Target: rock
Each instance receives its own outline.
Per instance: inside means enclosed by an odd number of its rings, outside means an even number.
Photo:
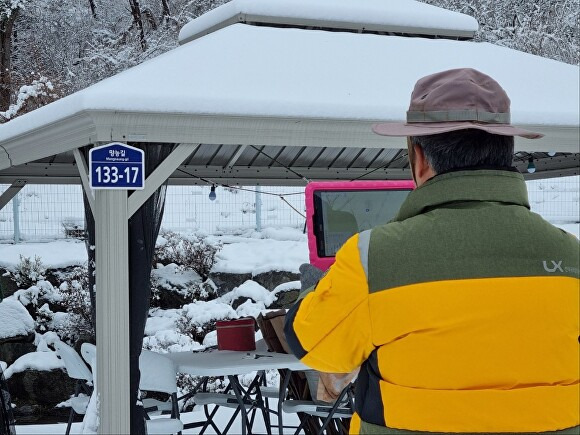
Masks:
[[[275,289],[278,285],[289,282],[296,281],[300,279],[300,274],[286,271],[270,271],[264,273],[258,274],[252,277],[251,279],[266,288],[271,290]]]
[[[219,272],[214,273],[210,273],[210,277],[217,286],[217,293],[219,297],[229,292],[244,283],[245,281],[253,279],[251,273],[239,274],[235,274]]]
[[[14,338],[10,339],[5,339],[0,342],[0,361],[3,361],[10,365],[23,355],[32,352],[36,351],[36,347],[34,344],[34,333],[31,334],[32,340],[29,335],[29,337],[25,337],[25,340],[19,341],[14,341]]]
[[[48,371],[27,370],[22,372],[14,373],[7,381],[12,402],[16,404],[15,415],[19,416],[18,423],[41,423],[65,421],[71,408],[55,408],[56,405],[70,398],[75,389],[76,380],[69,378],[65,371],[57,369]]]
[[[8,337],[2,338],[0,340],[0,345],[2,345],[6,343],[33,343],[35,340],[35,332],[31,331],[29,334],[12,337]]]
[[[0,300],[7,297],[11,296],[14,292],[18,290],[18,285],[14,282],[6,269],[0,267]]]
[[[299,289],[291,289],[286,291],[279,291],[277,295],[278,296],[277,300],[272,303],[268,308],[271,309],[280,309],[284,308],[286,309],[291,308],[296,301],[300,292]]]
[[[178,292],[165,289],[159,289],[157,293],[158,299],[151,301],[151,307],[158,307],[162,309],[178,309],[183,307],[183,305],[187,304],[192,302],[190,295],[186,295]]]
[[[242,297],[244,296],[240,297],[239,297],[234,300],[231,305],[234,310],[235,310],[241,305],[247,301],[250,300],[253,302],[257,302],[252,299],[247,297]]]
[[[69,407],[52,408],[39,405],[25,405],[23,406],[17,406],[13,410],[15,420],[17,425],[36,424],[50,424],[67,422],[69,417],[70,409]],[[74,422],[81,422],[84,416],[82,415],[75,415]]]

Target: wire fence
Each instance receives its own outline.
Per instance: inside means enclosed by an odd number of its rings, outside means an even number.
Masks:
[[[241,189],[217,187],[215,192],[216,196],[215,200],[210,200],[209,195],[211,191],[209,186],[168,186],[164,217],[162,223],[162,228],[184,233],[193,232],[202,232],[212,234],[241,234],[248,231],[270,227],[287,227],[302,228],[305,222],[304,189],[284,187],[262,187],[246,186]]]
[[[209,200],[210,186],[168,186],[162,229],[183,233],[228,234],[241,234],[270,227],[289,227],[302,229],[305,223],[304,189],[284,187],[261,187],[249,186],[238,189],[217,187],[215,200]],[[6,242],[35,241],[43,241],[71,237],[82,237],[84,226],[84,209],[81,185],[26,185],[19,194],[0,211],[0,241]],[[9,185],[0,185],[0,194],[7,189]]]
[[[248,186],[240,189],[216,187],[214,201],[209,198],[211,190],[209,186],[168,186],[162,228],[180,233],[233,234],[242,234],[271,227],[289,227],[302,229],[305,224],[304,188],[296,187],[262,187]],[[84,229],[84,210],[81,185],[26,185],[19,194],[0,211],[0,242],[43,241],[71,237],[81,237]],[[532,210],[553,222],[580,222],[580,176],[553,179],[537,180],[527,182]],[[7,189],[9,185],[0,185],[0,193]]]
[[[569,222],[580,222],[580,176],[573,176],[558,178],[527,181],[531,210],[541,215],[546,219],[552,222],[564,223]]]

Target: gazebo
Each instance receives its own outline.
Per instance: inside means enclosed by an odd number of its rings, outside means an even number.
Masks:
[[[403,121],[414,82],[424,75],[451,68],[472,67],[492,76],[505,88],[512,101],[512,123],[546,134],[542,140],[530,141],[516,139],[515,165],[529,178],[554,177],[579,174],[579,67],[485,43],[472,42],[478,23],[471,17],[410,0],[360,0],[354,3],[337,0],[233,0],[184,26],[180,35],[180,47],[83,90],[13,120],[0,127],[0,182],[12,185],[0,198],[0,209],[27,183],[82,183],[96,223],[98,386],[100,397],[100,433],[129,434],[130,396],[129,313],[129,236],[127,222],[166,181],[177,184],[305,185],[309,180],[410,179],[404,140],[377,136],[370,130],[374,121]],[[88,185],[86,154],[88,148],[116,141],[143,147],[150,159],[144,191],[107,190],[91,191]],[[531,159],[538,170],[532,175],[524,171]]]

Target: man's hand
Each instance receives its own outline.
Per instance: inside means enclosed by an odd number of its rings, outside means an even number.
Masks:
[[[308,263],[303,263],[299,268],[300,273],[301,291],[302,292],[316,285],[323,276],[324,275],[324,271]]]

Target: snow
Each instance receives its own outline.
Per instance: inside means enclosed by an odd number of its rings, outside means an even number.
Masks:
[[[46,300],[50,302],[60,302],[62,299],[61,295],[57,293],[51,283],[47,281],[41,280],[27,289],[21,289],[16,291],[13,295],[14,298],[22,303],[22,305],[27,306],[31,303],[36,306],[41,295]],[[48,306],[45,308],[40,308],[47,310]]]
[[[0,267],[12,268],[20,262],[19,256],[34,258],[34,256],[39,256],[46,267],[55,268],[60,268],[75,265],[81,265],[87,261],[87,254],[85,244],[77,240],[61,240],[48,243],[32,243],[9,245],[2,245],[2,249],[0,249]]]
[[[20,9],[25,9],[26,0],[11,0],[9,1],[3,1],[0,5],[0,17],[4,20],[9,18]]]
[[[166,310],[156,309],[150,311],[150,316],[147,320],[145,330],[145,335],[154,335],[156,331],[167,330],[175,330],[176,322],[182,310],[176,309],[168,309]]]
[[[152,272],[153,276],[157,278],[160,285],[161,286],[168,289],[177,287],[178,288],[186,288],[189,283],[194,282],[199,282],[200,280],[199,275],[193,271],[183,270],[177,265],[172,263],[164,266],[160,263]]]
[[[28,312],[21,303],[13,299],[5,299],[0,302],[0,339],[21,336],[27,336],[29,333],[34,332],[34,321]]]
[[[308,261],[308,251],[305,237],[300,241],[286,241],[267,239],[247,239],[234,244],[224,244],[223,248],[217,255],[217,262],[213,270],[217,272],[238,273],[252,273],[253,276],[273,270],[278,271],[285,271],[298,273],[299,265]]]
[[[179,333],[173,329],[168,330],[162,330],[155,332],[155,334],[150,336],[146,336],[143,343],[144,347],[159,352],[170,352],[189,351],[200,350],[204,348],[203,346],[191,339],[191,338]]]
[[[10,105],[7,111],[3,112],[0,112],[0,116],[1,116],[9,120],[17,114],[27,102],[28,99],[41,96],[44,96],[56,98],[58,96],[52,93],[54,87],[47,77],[41,76],[38,80],[34,80],[31,85],[27,85],[21,86],[18,94],[16,103]]]
[[[38,425],[16,425],[16,433],[19,435],[61,435],[65,433],[66,427],[66,423],[60,424]],[[71,431],[71,434],[89,433],[95,434],[98,426],[98,419],[93,409],[88,409],[86,414],[84,423],[73,423]],[[224,428],[236,410],[224,407],[218,407],[214,420],[219,428]],[[197,407],[191,412],[180,414],[180,419],[185,423],[197,422],[206,420],[203,409],[203,407]],[[260,413],[258,413],[253,426],[253,433],[267,433]],[[297,427],[300,422],[296,414],[284,414],[284,425]],[[199,434],[199,428],[191,428],[183,431],[182,433],[188,435]],[[229,433],[239,433],[240,429],[239,417]],[[276,410],[278,402],[276,399],[269,399],[270,408]],[[296,431],[292,428],[288,428],[284,430],[284,434],[292,434]],[[210,426],[205,433],[209,435],[213,435],[216,433]],[[270,416],[273,425],[278,422],[274,414]],[[87,416],[97,420],[87,423]],[[96,406],[96,399],[94,404],[89,402],[89,408]],[[214,407],[210,405],[209,412],[212,412]],[[93,396],[92,400],[96,398]]]
[[[515,124],[532,125],[578,126],[579,110],[576,97],[579,93],[579,67],[486,43],[283,28],[259,27],[242,24],[234,24],[165,53],[126,71],[4,124],[0,132],[1,142],[88,110],[154,113],[158,116],[164,113],[178,114],[277,118],[403,121],[408,106],[410,93],[417,79],[431,73],[451,68],[472,67],[494,77],[506,90],[512,101],[512,120]],[[16,152],[7,143],[5,148],[8,153]],[[75,145],[66,145],[67,150]]]
[[[183,43],[208,33],[215,27],[222,27],[232,22],[238,16],[251,22],[280,23],[288,24],[305,23],[326,28],[352,28],[371,29],[377,26],[387,26],[396,31],[411,33],[423,33],[443,35],[456,35],[458,31],[474,34],[478,29],[478,23],[473,17],[411,0],[359,0],[355,2],[347,2],[342,0],[233,0],[193,20],[182,28],[179,35],[179,42]]]
[[[305,236],[303,232],[294,228],[281,228],[270,227],[262,229],[260,236],[262,238],[271,240],[288,241],[298,241],[302,242],[306,240]]]
[[[37,350],[41,352],[47,352],[52,351],[48,347],[48,345],[53,345],[60,340],[59,336],[53,331],[49,331],[44,334],[37,333],[35,339],[35,345],[37,346]]]
[[[99,413],[98,413],[100,397],[98,393],[96,394],[92,394],[83,420],[80,433],[87,434],[94,434],[98,433],[99,421]],[[96,385],[96,373],[95,374],[94,381]],[[95,370],[92,372],[97,372]]]
[[[283,292],[291,290],[300,289],[301,289],[301,285],[300,281],[290,281],[292,282],[283,283],[277,286],[272,292],[273,294],[277,294],[279,292]]]
[[[63,361],[57,357],[56,352],[48,351],[50,352],[42,352],[39,351],[35,352],[31,352],[24,355],[17,359],[13,364],[8,367],[4,373],[5,378],[8,379],[15,373],[23,372],[27,370],[46,371],[65,368]]]
[[[213,300],[206,302],[198,301],[188,304],[183,307],[183,312],[190,320],[192,325],[202,326],[211,321],[226,319],[233,319],[237,317],[236,313],[231,306],[218,300]]]
[[[247,280],[241,285],[235,288],[220,298],[223,302],[230,303],[240,297],[250,298],[256,302],[262,302],[264,306],[269,306],[275,300],[275,296],[267,289],[255,281]]]

